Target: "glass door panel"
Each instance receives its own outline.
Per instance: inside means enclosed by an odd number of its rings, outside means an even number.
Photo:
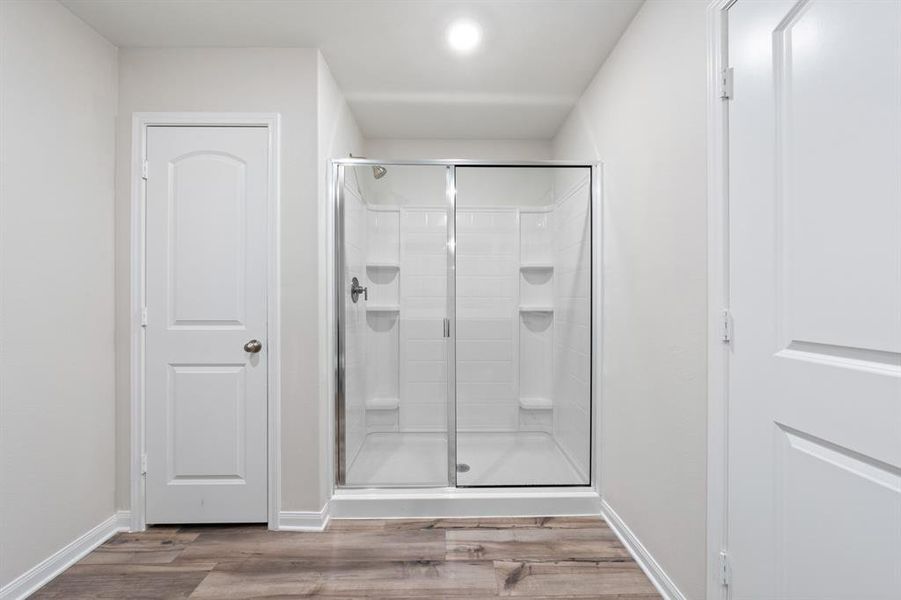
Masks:
[[[457,486],[529,486],[584,485],[590,484],[591,410],[591,170],[587,167],[463,167],[456,167],[455,267],[456,477]]]
[[[445,319],[448,313],[448,200],[446,190],[447,166],[350,165],[339,167],[337,221],[339,318],[338,441],[338,484],[349,487],[448,486],[448,354]]]

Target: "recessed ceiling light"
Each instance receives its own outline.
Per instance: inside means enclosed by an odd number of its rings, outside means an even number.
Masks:
[[[471,52],[479,45],[482,35],[481,29],[475,22],[468,20],[460,20],[451,24],[447,30],[447,39],[448,43],[452,49],[459,53],[467,53]]]

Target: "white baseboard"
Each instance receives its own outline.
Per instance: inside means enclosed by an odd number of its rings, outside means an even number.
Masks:
[[[129,511],[119,511],[80,536],[0,589],[0,600],[19,600],[27,597],[103,543],[119,531],[128,531],[130,527],[130,516]]]
[[[316,532],[325,530],[328,524],[330,517],[328,503],[319,512],[292,511],[280,511],[278,521],[278,531],[309,531]]]
[[[605,520],[665,600],[686,600],[686,596],[681,592],[672,580],[644,546],[634,533],[610,505],[603,499],[601,505],[601,515]]]

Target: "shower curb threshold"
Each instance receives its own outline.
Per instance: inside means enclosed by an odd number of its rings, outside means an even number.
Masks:
[[[599,515],[601,511],[601,500],[597,491],[589,487],[558,488],[487,488],[483,489],[463,488],[355,489],[336,490],[329,503],[329,513],[332,518],[349,519],[516,517],[561,516],[590,516]]]

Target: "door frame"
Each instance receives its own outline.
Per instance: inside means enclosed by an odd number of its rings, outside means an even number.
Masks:
[[[729,553],[730,541],[730,482],[732,478],[730,452],[730,381],[735,340],[741,340],[734,332],[731,314],[732,290],[730,204],[730,101],[735,95],[732,88],[729,51],[729,12],[741,0],[709,0],[707,11],[707,138],[708,282],[707,407],[708,411],[707,460],[707,477],[706,600],[726,600],[732,596],[729,588],[733,570]]]
[[[729,565],[727,560],[728,538],[727,516],[728,455],[728,370],[731,348],[729,341],[732,335],[730,315],[728,161],[728,92],[724,80],[728,59],[727,12],[738,0],[712,0],[707,7],[707,67],[708,71],[707,100],[707,267],[708,286],[707,379],[707,410],[706,571],[706,600],[725,600],[728,596]]]
[[[144,170],[148,127],[175,127],[266,127],[268,131],[268,159],[267,238],[266,242],[267,264],[267,481],[267,509],[269,529],[277,529],[280,504],[280,237],[280,113],[161,112],[135,112],[132,117],[131,165],[130,280],[130,464],[130,531],[146,530],[146,497],[144,467],[146,450],[145,417],[145,340],[144,320],[146,291],[146,208]]]
[[[326,283],[325,310],[320,311],[328,332],[325,336],[327,342],[320,348],[322,364],[330,364],[328,385],[323,388],[328,420],[326,441],[323,445],[327,464],[324,472],[329,499],[334,498],[336,492],[366,490],[390,494],[407,491],[415,494],[439,491],[447,498],[464,497],[474,489],[485,491],[502,489],[514,497],[560,492],[562,488],[570,488],[577,492],[589,490],[600,497],[602,473],[600,433],[603,407],[600,380],[602,375],[603,275],[603,163],[598,161],[548,160],[394,159],[360,158],[329,158],[326,205],[320,219],[320,243],[326,257],[325,274],[321,279]],[[455,381],[451,381],[452,371],[448,370],[448,464],[449,482],[447,487],[386,486],[355,488],[342,485],[341,455],[343,408],[343,367],[339,343],[341,334],[340,301],[343,297],[340,246],[343,242],[343,233],[338,230],[339,209],[343,204],[343,169],[349,166],[429,166],[446,168],[447,210],[456,211],[456,167],[536,167],[585,168],[589,169],[590,245],[591,331],[589,461],[589,482],[583,485],[501,486],[486,488],[457,488],[454,457],[456,430],[450,435],[450,428],[455,418],[456,403],[449,400],[455,393]],[[449,292],[453,292],[453,252],[448,257]],[[448,242],[452,248],[455,236],[454,224],[448,223]],[[450,339],[455,340],[455,325],[452,321]],[[454,319],[454,306],[449,304],[449,318]]]

